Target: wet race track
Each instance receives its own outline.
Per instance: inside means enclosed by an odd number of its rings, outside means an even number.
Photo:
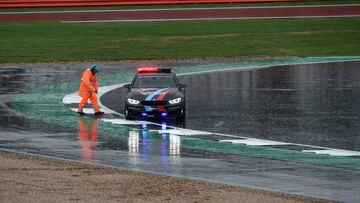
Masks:
[[[100,119],[93,116],[78,117],[71,109],[76,108],[79,101],[76,96],[81,70],[84,64],[33,65],[17,67],[7,66],[0,67],[0,149],[3,150],[61,159],[77,161],[118,168],[229,184],[348,202],[359,202],[360,160],[359,114],[360,110],[360,58],[309,58],[299,59],[260,61],[245,61],[221,63],[158,64],[165,66],[172,66],[182,83],[187,84],[186,95],[186,118],[184,123],[170,120],[128,121],[123,119],[124,91],[121,84],[128,83],[132,78],[136,65],[132,64],[101,64],[99,97],[104,111],[108,113]]]

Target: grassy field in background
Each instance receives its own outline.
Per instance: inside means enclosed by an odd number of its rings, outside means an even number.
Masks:
[[[186,59],[208,57],[288,57],[297,56],[302,57],[315,56],[360,55],[360,18],[349,18],[347,19],[317,19],[295,20],[264,20],[187,22],[158,22],[103,24],[72,24],[50,23],[6,23],[0,24],[0,63],[35,62],[110,60],[168,59]]]
[[[169,8],[202,8],[225,7],[239,7],[262,6],[285,6],[292,5],[290,6],[301,5],[325,5],[348,4],[360,4],[360,0],[302,0],[304,1],[292,2],[277,2],[271,3],[273,2],[263,3],[220,3],[198,4],[183,4],[161,5],[148,5],[126,6],[101,6],[67,7],[50,7],[28,8],[0,8],[0,12],[21,12],[42,11],[46,11],[69,10],[108,10],[131,9],[146,9]]]

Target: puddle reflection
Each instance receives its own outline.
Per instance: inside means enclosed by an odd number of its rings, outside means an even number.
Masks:
[[[95,118],[94,118],[89,121],[82,117],[79,117],[78,121],[79,123],[79,129],[78,138],[80,146],[82,150],[82,160],[88,162],[89,162],[93,161],[96,157],[96,152],[98,141],[98,137],[99,119]]]
[[[131,154],[135,154],[139,153],[139,133],[136,131],[130,131],[129,134],[128,142],[129,152]]]
[[[181,142],[180,137],[176,135],[171,135],[170,133],[169,138],[170,141],[169,146],[169,154],[172,155],[180,155],[180,150]]]
[[[159,155],[160,161],[165,168],[170,164],[178,164],[180,159],[181,147],[181,140],[179,136],[170,134],[165,134],[155,135],[148,131],[146,127],[144,126],[143,130],[133,130],[129,131],[128,142],[129,154],[134,165],[143,164],[148,165],[146,164],[151,164],[150,160]],[[155,154],[156,156],[151,156]]]

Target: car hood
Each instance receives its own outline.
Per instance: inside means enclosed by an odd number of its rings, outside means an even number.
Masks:
[[[177,87],[172,87],[174,88],[132,88],[129,92],[127,97],[141,101],[159,100],[168,100],[180,97],[183,97],[182,94]]]

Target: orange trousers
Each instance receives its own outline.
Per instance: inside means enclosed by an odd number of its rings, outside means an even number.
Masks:
[[[90,93],[92,94],[84,94],[82,95],[82,99],[80,103],[79,102],[78,112],[83,112],[83,109],[87,103],[87,102],[90,98],[90,100],[94,109],[94,112],[98,112],[100,111],[98,103],[96,94],[94,93]]]

